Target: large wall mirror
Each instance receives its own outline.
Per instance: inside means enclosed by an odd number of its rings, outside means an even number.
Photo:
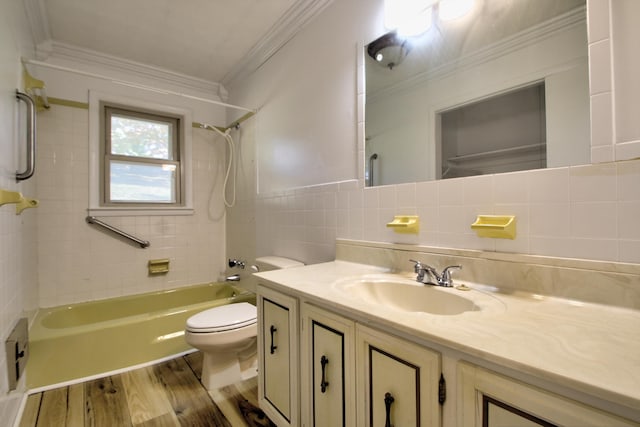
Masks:
[[[430,29],[418,36],[390,40],[394,35],[384,35],[364,46],[366,95],[365,112],[365,182],[367,186],[393,184],[590,163],[590,129],[588,55],[585,0],[474,0],[471,10],[464,16],[446,20],[437,2],[433,7]],[[397,57],[387,61],[389,49]]]

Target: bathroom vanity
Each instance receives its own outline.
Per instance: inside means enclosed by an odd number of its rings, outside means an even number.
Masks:
[[[640,318],[638,288],[640,277],[633,266],[598,266],[584,262],[510,257],[471,251],[452,251],[394,245],[338,241],[336,261],[297,268],[258,274],[259,406],[279,426],[538,426],[640,426]],[[451,288],[435,288],[416,283],[409,259],[416,259],[439,268],[456,263],[463,265]],[[587,301],[600,293],[599,286],[609,285],[617,291],[624,289],[620,306]],[[604,282],[573,292],[574,282],[555,283],[571,275],[581,278],[581,269]],[[519,282],[518,287],[468,278],[490,279],[494,274]],[[544,296],[533,282],[544,279],[546,268],[554,272],[550,283],[538,284],[548,292]],[[420,302],[421,298],[436,301],[435,306]]]

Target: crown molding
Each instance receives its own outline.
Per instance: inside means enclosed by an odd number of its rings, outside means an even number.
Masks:
[[[109,70],[113,72],[119,72],[145,79],[151,79],[157,82],[196,91],[200,93],[204,92],[218,96],[223,101],[227,101],[228,93],[222,84],[152,66],[69,44],[49,40],[37,46],[37,55],[53,62],[60,60],[97,67],[103,70]]]
[[[248,76],[254,72],[285,45],[289,41],[303,28],[325,9],[334,0],[299,0],[280,18],[268,32],[248,53],[245,57],[234,66],[223,78],[221,82],[224,86],[229,87],[236,81]]]
[[[223,101],[227,101],[228,93],[225,87],[238,79],[250,75],[277,52],[334,0],[299,0],[274,24],[268,32],[225,76],[220,83],[198,78],[91,50],[53,40],[50,31],[47,18],[45,0],[23,0],[36,47],[36,57],[40,60],[65,60],[125,73],[147,79],[151,78],[163,83],[177,85],[184,88],[216,94]]]

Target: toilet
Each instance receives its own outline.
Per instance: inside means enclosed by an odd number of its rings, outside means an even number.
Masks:
[[[219,388],[248,379],[257,375],[257,310],[255,306],[246,302],[241,302],[212,308],[198,313],[187,319],[185,330],[185,339],[188,344],[202,352],[203,356],[203,366],[201,380],[202,384],[208,389]],[[303,263],[287,258],[272,256],[256,258],[256,266],[259,271],[265,271],[302,266]]]

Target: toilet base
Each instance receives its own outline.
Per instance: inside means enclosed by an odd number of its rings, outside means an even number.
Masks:
[[[203,365],[201,381],[204,387],[208,390],[220,388],[252,378],[257,375],[257,353],[254,348],[244,352],[203,354]]]

